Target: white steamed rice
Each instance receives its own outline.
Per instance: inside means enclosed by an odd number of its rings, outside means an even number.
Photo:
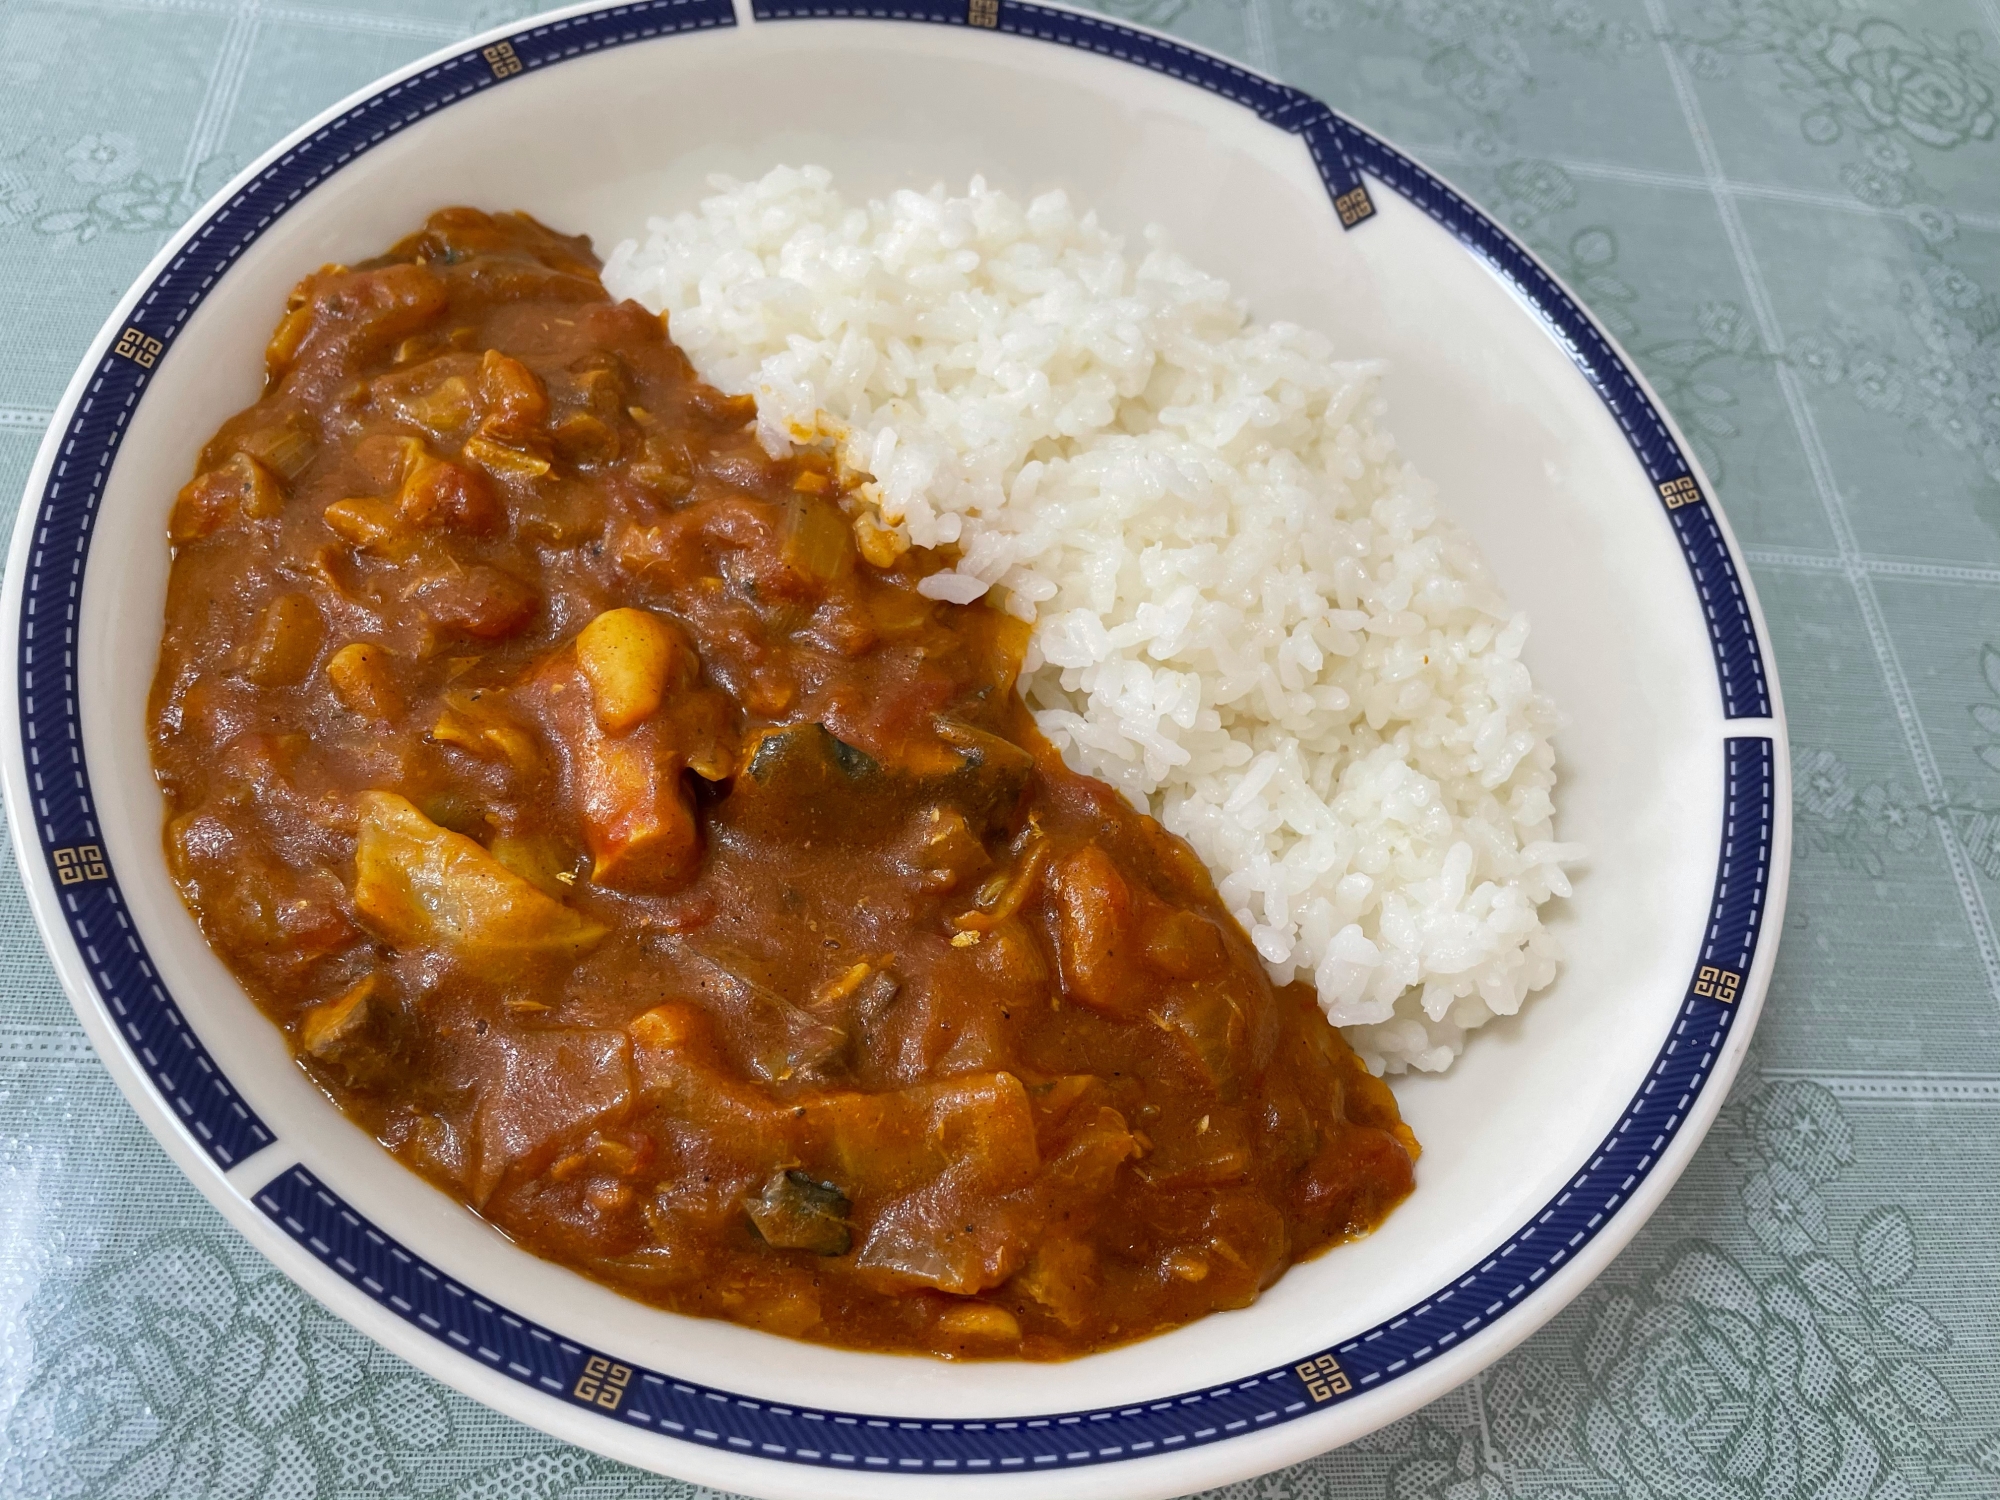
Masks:
[[[1326,338],[1291,324],[1254,324],[1226,284],[1175,255],[1155,229],[1137,256],[1058,191],[1024,204],[974,178],[965,197],[905,191],[861,207],[842,200],[824,168],[779,168],[753,184],[720,179],[696,212],[649,220],[646,241],[618,245],[603,277],[613,293],[669,313],[672,334],[711,383],[756,397],[767,446],[832,435],[847,465],[876,477],[865,492],[909,543],[959,546],[956,570],[927,579],[927,593],[964,603],[987,596],[1035,624],[1022,687],[1041,727],[1074,768],[1115,784],[1198,850],[1277,981],[1313,979],[1325,1010],[1374,1070],[1445,1069],[1473,1029],[1552,981],[1560,953],[1537,908],[1570,890],[1561,866],[1581,850],[1552,840],[1555,711],[1520,660],[1528,628],[1384,429],[1376,365],[1336,359]]]

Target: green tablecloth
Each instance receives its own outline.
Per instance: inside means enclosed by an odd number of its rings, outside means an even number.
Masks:
[[[1695,1163],[1646,1231],[1591,1291],[1483,1377],[1352,1448],[1229,1492],[1271,1500],[1630,1496],[1728,1500],[2000,1496],[2000,609],[2000,3],[1981,0],[1124,0],[1111,9],[1233,54],[1313,91],[1448,174],[1547,258],[1637,358],[1691,437],[1750,556],[1786,689],[1794,737],[1798,852],[1778,974],[1749,1065]],[[689,1489],[564,1447],[441,1389],[324,1313],[242,1243],[155,1148],[94,1059],[42,956],[10,861],[0,907],[0,1495],[37,1497],[455,1496],[539,1500],[685,1495]],[[497,0],[0,0],[0,494],[11,511],[48,415],[88,337],[154,248],[215,187],[293,124],[396,64],[534,8]]]

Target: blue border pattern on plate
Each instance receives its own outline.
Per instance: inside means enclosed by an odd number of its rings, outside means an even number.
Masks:
[[[1659,1159],[1712,1072],[1757,944],[1768,889],[1777,809],[1773,739],[1754,735],[1724,741],[1725,816],[1710,925],[1681,1010],[1645,1084],[1585,1167],[1528,1225],[1450,1288],[1353,1340],[1231,1383],[1131,1407],[985,1421],[913,1420],[774,1405],[624,1365],[480,1298],[376,1229],[301,1166],[287,1169],[254,1196],[275,1225],[364,1294],[450,1347],[530,1387],[634,1426],[745,1454],[809,1464],[935,1473],[1023,1472],[1114,1462],[1215,1442],[1353,1398],[1431,1360],[1508,1311],[1594,1237]],[[217,1069],[156,977],[105,861],[91,801],[74,686],[78,599],[99,498],[122,435],[158,359],[225,269],[295,201],[358,154],[439,109],[519,75],[600,48],[735,23],[729,0],[644,0],[533,27],[446,60],[367,99],[286,152],[215,212],[150,286],[78,403],[40,502],[21,615],[21,719],[37,832],[70,925],[107,1007],[147,1074],[225,1169],[273,1140]],[[1346,228],[1373,216],[1363,171],[1420,207],[1516,287],[1605,400],[1667,508],[1707,617],[1727,717],[1769,717],[1770,696],[1750,608],[1706,498],[1643,389],[1585,315],[1527,253],[1470,205],[1386,144],[1306,95],[1183,45],[1104,20],[1016,0],[932,0],[891,8],[757,1],[757,19],[864,18],[969,26],[1080,48],[1160,71],[1233,100],[1306,142]]]

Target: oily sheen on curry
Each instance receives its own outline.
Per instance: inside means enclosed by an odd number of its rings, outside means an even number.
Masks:
[[[1411,1189],[1416,1144],[1388,1092],[1321,1016],[1308,985],[1274,987],[1192,851],[1104,784],[1066,770],[1015,691],[1026,628],[997,609],[931,600],[917,586],[953,559],[895,543],[826,450],[772,458],[756,440],[754,403],[700,383],[658,317],[605,295],[589,245],[518,216],[446,209],[380,259],[302,280],[270,344],[264,397],[222,425],[171,511],[173,567],[150,721],[172,873],[205,934],[333,1100],[404,1162],[535,1252],[665,1308],[850,1347],[974,1357],[1060,1358],[1135,1339],[1253,1299],[1295,1261],[1373,1228]]]

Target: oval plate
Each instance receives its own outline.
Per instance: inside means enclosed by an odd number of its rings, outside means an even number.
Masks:
[[[1758,609],[1728,529],[1684,444],[1625,357],[1529,252],[1404,154],[1302,93],[1159,34],[1024,0],[923,0],[891,10],[785,0],[649,0],[561,12],[414,64],[310,123],[249,168],[166,246],[101,331],[49,428],[20,514],[6,575],[0,737],[12,831],[38,924],[75,1008],[114,1077],[165,1148],[241,1231],[313,1296],[416,1365],[490,1406],[607,1455],[716,1486],[781,1498],[1004,1490],[1045,1499],[1182,1494],[1303,1459],[1389,1422],[1477,1372],[1545,1321],[1609,1261],[1661,1199],[1713,1118],[1755,1025],[1781,924],[1790,839],[1787,744]],[[1375,1236],[1295,1268],[1252,1307],[1065,1365],[951,1364],[827,1349],[652,1310],[526,1254],[398,1164],[321,1097],[201,938],[167,875],[144,721],[166,586],[163,516],[207,432],[259,393],[262,347],[292,281],[319,263],[371,255],[448,201],[521,208],[607,248],[664,205],[691,206],[712,170],[752,177],[780,160],[825,163],[851,195],[983,175],[1020,195],[1063,185],[1128,236],[1157,221],[1196,263],[1229,277],[1257,313],[1326,329],[1344,355],[1385,358],[1392,430],[1536,626],[1529,664],[1570,718],[1561,738],[1560,829],[1593,850],[1573,898],[1548,910],[1570,954],[1562,978],[1515,1018],[1486,1027],[1449,1074],[1398,1081],[1398,1098],[1426,1147],[1417,1192]]]

